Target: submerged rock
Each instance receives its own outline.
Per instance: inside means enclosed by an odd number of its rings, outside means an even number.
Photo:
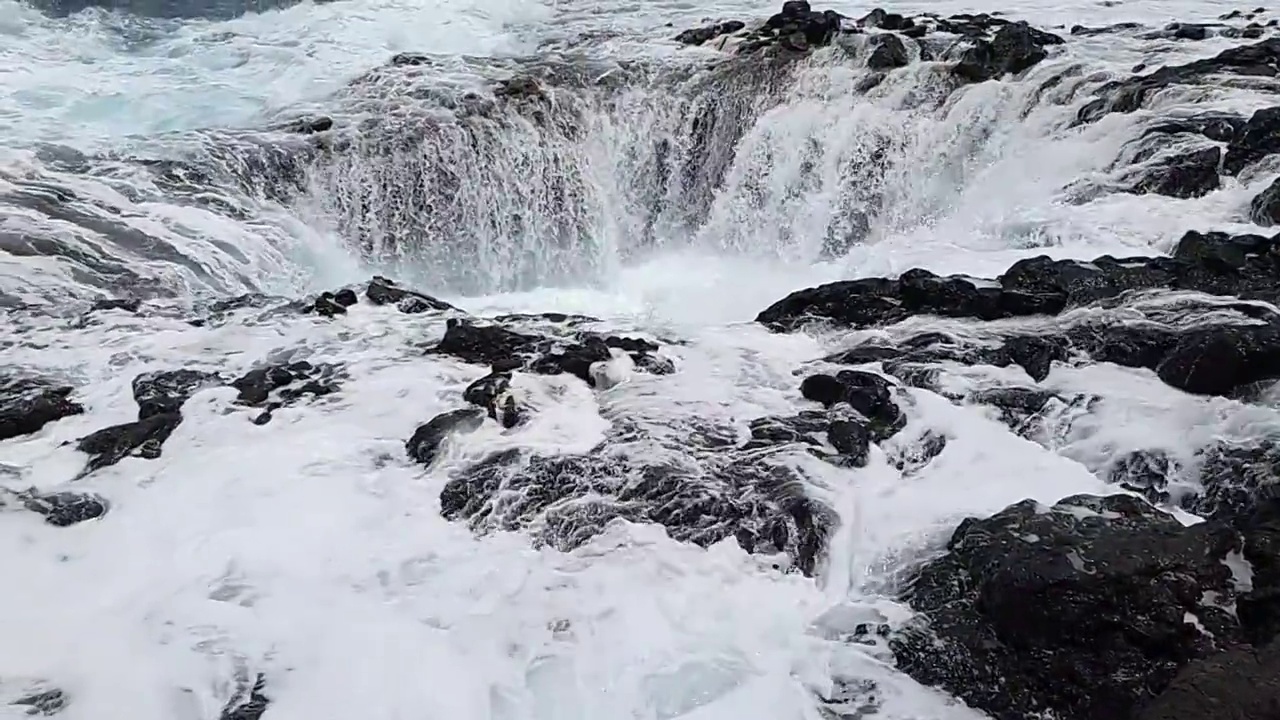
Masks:
[[[177,412],[169,412],[149,416],[139,421],[104,428],[80,439],[77,444],[77,449],[90,455],[86,473],[115,464],[124,458],[131,455],[145,459],[160,458],[163,444],[182,421],[181,415]]]
[[[1200,197],[1221,187],[1218,171],[1222,153],[1218,147],[1208,147],[1161,160],[1143,169],[1140,176],[1132,186],[1131,191],[1138,194],[1153,193],[1182,199]]]
[[[0,376],[0,441],[37,432],[49,423],[73,415],[84,413],[84,407],[68,398],[74,389],[37,377],[7,373]]]
[[[69,703],[69,698],[63,690],[57,688],[53,688],[22,696],[10,703],[14,706],[26,708],[26,715],[34,715],[53,716],[65,709]]]
[[[96,495],[72,492],[57,492],[46,494],[34,494],[24,497],[23,504],[27,509],[43,515],[46,523],[59,527],[65,527],[101,517],[106,514],[108,507],[106,501]]]
[[[259,720],[269,707],[271,700],[265,693],[266,689],[265,675],[258,674],[252,687],[242,688],[240,692],[228,702],[219,716],[219,720]]]
[[[139,407],[138,420],[144,420],[154,415],[169,413],[176,413],[190,396],[199,390],[223,384],[224,380],[219,374],[212,372],[180,369],[180,370],[148,372],[136,376],[132,383],[133,396]]]
[[[254,369],[232,382],[231,386],[238,390],[238,402],[244,405],[274,409],[291,403],[305,396],[319,397],[335,393],[340,389],[339,382],[342,372],[339,367],[329,364],[314,365],[306,360],[289,363],[272,364]]]
[[[419,292],[399,287],[393,280],[380,276],[375,276],[368,285],[366,291],[366,297],[376,305],[394,304],[401,312],[413,314],[429,311],[457,311],[457,308],[441,300]]]
[[[683,31],[674,37],[675,41],[687,45],[700,45],[715,38],[737,32],[745,28],[745,22],[734,20],[717,23]]]
[[[410,458],[419,463],[428,465],[433,462],[443,441],[450,435],[472,432],[482,426],[485,416],[484,411],[478,408],[466,408],[440,414],[424,424],[419,426],[406,444],[406,451]]]

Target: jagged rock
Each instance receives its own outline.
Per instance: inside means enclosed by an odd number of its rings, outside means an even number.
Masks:
[[[176,412],[152,415],[139,421],[107,427],[82,438],[77,442],[77,449],[91,456],[85,472],[91,472],[115,464],[125,457],[131,455],[145,459],[155,459],[161,456],[163,444],[182,421],[182,416]]]
[[[141,307],[141,300],[134,298],[102,298],[94,301],[90,309],[91,312],[101,312],[115,310],[119,310],[131,313],[136,313]]]
[[[909,55],[903,41],[898,37],[890,33],[882,33],[869,36],[867,40],[868,45],[871,49],[866,61],[867,67],[873,70],[886,70],[906,66],[909,62]]]
[[[1238,621],[1228,609],[1231,603],[1259,602],[1268,611],[1255,614],[1264,619],[1277,607],[1275,575],[1244,582],[1234,574],[1227,555],[1240,551],[1246,561],[1280,565],[1268,553],[1280,543],[1280,502],[1270,501],[1248,517],[1187,527],[1138,498],[1126,495],[1098,497],[1084,495],[1067,498],[1049,508],[1027,499],[985,519],[967,519],[956,530],[943,557],[926,563],[915,576],[903,597],[927,622],[912,624],[890,643],[901,669],[919,681],[942,688],[998,720],[1018,720],[1050,714],[1062,720],[1127,719],[1170,683],[1181,668],[1255,636],[1256,622],[1243,613]]]
[[[463,396],[466,401],[485,409],[489,417],[497,421],[507,430],[522,423],[526,415],[526,410],[518,405],[517,401],[510,391],[512,376],[509,371],[492,372],[476,381],[464,390]]]
[[[1178,503],[1186,510],[1205,517],[1218,517],[1243,513],[1266,499],[1280,496],[1280,448],[1271,441],[1263,441],[1258,444],[1215,443],[1199,452],[1201,493],[1185,495]]]
[[[1267,156],[1280,151],[1280,106],[1256,110],[1239,132],[1229,143],[1223,163],[1224,172],[1229,175],[1236,174],[1245,167]],[[1273,43],[1272,48],[1274,52],[1272,63],[1280,61],[1280,38],[1273,38],[1267,43]]]
[[[65,527],[101,517],[106,514],[108,507],[106,501],[96,495],[71,492],[57,492],[46,494],[35,494],[24,497],[23,504],[29,510],[44,515],[46,523],[59,527]]]
[[[465,408],[440,414],[424,424],[419,426],[406,444],[406,451],[410,458],[421,464],[430,465],[435,458],[442,442],[450,435],[471,432],[479,428],[483,423],[485,416],[484,411],[478,408]]]
[[[268,708],[271,701],[265,693],[266,680],[264,675],[258,674],[252,687],[246,687],[228,702],[219,716],[219,720],[259,720]]]
[[[82,414],[85,408],[68,398],[74,388],[56,384],[46,379],[6,373],[0,376],[0,441],[37,432],[47,424],[68,416]]]
[[[517,449],[500,452],[455,475],[441,492],[441,512],[447,519],[466,520],[475,531],[537,528],[537,540],[566,551],[587,541],[615,519],[663,524],[672,538],[705,546],[733,536],[747,552],[768,553],[786,552],[804,574],[812,574],[833,522],[830,511],[804,494],[804,481],[793,468],[734,453],[714,456],[705,464],[670,465],[614,453],[602,446],[587,454],[549,457],[527,454]]]
[[[1157,505],[1169,503],[1171,496],[1167,489],[1172,479],[1180,473],[1181,468],[1178,462],[1163,451],[1136,450],[1116,460],[1107,471],[1107,481],[1124,488],[1141,494],[1150,502]]]
[[[1004,24],[989,42],[979,39],[963,53],[959,61],[951,70],[954,75],[968,82],[981,82],[1002,77],[1007,74],[1019,74],[1047,58],[1046,46],[1063,44],[1064,40],[1056,35],[1035,29],[1024,22]]]
[[[909,29],[915,25],[913,20],[902,15],[888,12],[880,8],[876,8],[857,21],[858,26],[894,31],[901,31]]]
[[[223,384],[223,379],[218,373],[183,369],[179,370],[150,372],[141,374],[135,377],[132,383],[132,394],[139,407],[138,419],[143,420],[157,414],[177,413],[188,398],[196,392],[202,389]]]
[[[737,32],[745,28],[745,23],[736,20],[717,23],[697,28],[684,30],[675,37],[675,41],[687,45],[701,45],[707,41],[721,36]]]
[[[803,52],[828,45],[840,29],[841,17],[836,11],[813,12],[807,0],[788,0],[783,4],[780,12],[770,17],[760,30],[766,42],[749,43],[743,46],[743,50],[750,51],[770,46],[770,39],[785,48],[797,52]]]
[[[289,363],[267,365],[250,371],[230,384],[238,390],[237,402],[243,405],[267,408],[268,412],[293,402],[305,396],[321,397],[338,391],[342,371],[337,366],[326,364],[314,365],[306,360]]]
[[[54,716],[67,706],[69,701],[65,692],[57,687],[23,696],[11,702],[12,706],[27,707],[26,714],[32,715]]]
[[[1167,688],[1136,715],[1137,720],[1273,720],[1280,716],[1280,642],[1274,641],[1258,648],[1242,645],[1194,662],[1183,668]]]
[[[459,310],[450,304],[425,294],[418,292],[401,288],[393,280],[380,276],[375,276],[370,282],[366,291],[366,297],[376,305],[395,304],[401,312],[413,314],[431,310],[442,311]]]
[[[1277,62],[1280,58],[1280,39],[1270,38],[1255,44],[1230,48],[1212,58],[1197,60],[1184,65],[1163,67],[1145,75],[1139,75],[1105,84],[1097,90],[1098,97],[1081,108],[1077,116],[1079,122],[1092,122],[1112,112],[1129,113],[1143,107],[1148,97],[1170,86],[1196,84],[1212,80],[1216,76],[1273,77],[1277,75]],[[1229,148],[1225,162],[1228,175],[1243,166],[1239,152],[1232,153],[1235,148]],[[1252,141],[1241,138],[1238,146],[1249,154],[1261,149],[1253,145]]]
[[[336,315],[346,314],[347,308],[358,303],[358,298],[352,289],[344,289],[336,292],[324,292],[304,308],[304,312],[313,313],[326,317],[332,317]]]
[[[1141,174],[1130,190],[1137,194],[1153,193],[1182,199],[1200,197],[1219,188],[1221,184],[1218,173],[1218,169],[1222,154],[1218,147],[1207,147],[1153,163],[1141,170]]]
[[[1251,201],[1249,217],[1252,222],[1261,226],[1268,227],[1280,224],[1280,177],[1274,181]]]
[[[592,333],[578,333],[577,342],[569,342],[517,332],[498,325],[483,325],[452,317],[447,321],[445,334],[441,341],[427,352],[453,356],[470,363],[489,364],[496,372],[522,368],[533,373],[547,375],[567,373],[578,377],[594,387],[597,381],[591,370],[596,363],[610,361],[613,357],[610,347],[628,352],[638,368],[658,374],[674,372],[674,366],[651,353],[659,347],[655,344],[641,339],[599,335]]]

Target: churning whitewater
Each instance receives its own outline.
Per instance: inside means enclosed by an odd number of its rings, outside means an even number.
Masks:
[[[1280,309],[1280,101],[1280,14],[1220,2],[1088,1],[982,7],[916,2],[894,5],[540,1],[0,0],[0,578],[0,717],[76,720],[311,720],[354,717],[471,720],[1099,720],[1266,717],[1280,700],[1280,484]]]

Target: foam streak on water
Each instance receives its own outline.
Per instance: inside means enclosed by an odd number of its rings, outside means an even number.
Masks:
[[[128,458],[75,484],[112,502],[104,520],[58,529],[23,511],[0,511],[0,719],[26,717],[7,702],[47,681],[71,696],[64,720],[206,720],[216,718],[242,678],[270,677],[268,720],[447,718],[451,720],[817,720],[816,700],[874,679],[884,720],[970,720],[978,715],[894,673],[879,650],[841,641],[856,625],[904,615],[890,597],[905,563],[937,551],[957,522],[1030,496],[1048,504],[1070,493],[1104,491],[1097,474],[1128,449],[1162,448],[1183,457],[1217,437],[1253,437],[1280,419],[1269,407],[1176,394],[1149,372],[1105,366],[1054,370],[1049,388],[1102,396],[1090,415],[1026,440],[984,411],[924,390],[903,390],[910,424],[861,470],[841,470],[798,456],[819,496],[841,519],[817,578],[784,572],[727,540],[705,549],[671,540],[659,526],[619,523],[570,553],[533,545],[525,532],[475,533],[441,517],[439,495],[449,473],[506,446],[559,455],[588,450],[622,417],[656,433],[696,421],[745,433],[748,420],[803,408],[798,381],[823,355],[879,333],[983,332],[963,322],[918,319],[889,331],[780,335],[749,322],[759,310],[791,290],[840,277],[898,273],[912,266],[993,276],[1018,257],[1158,254],[1187,229],[1243,229],[1243,207],[1265,181],[1246,177],[1196,201],[1118,193],[1084,205],[1065,201],[1064,185],[1113,180],[1112,161],[1145,121],[1141,112],[1073,130],[1067,122],[1096,73],[1213,54],[1223,46],[1076,40],[1017,83],[992,82],[934,99],[929,66],[905,67],[865,96],[852,91],[861,76],[822,53],[771,94],[744,112],[742,131],[712,138],[734,151],[719,173],[658,176],[653,143],[664,138],[673,168],[692,148],[701,52],[654,40],[703,19],[765,13],[739,4],[366,0],[295,6],[231,19],[155,20],[91,10],[55,20],[11,0],[0,0],[0,296],[40,305],[130,291],[163,299],[140,316],[116,311],[66,319],[17,312],[0,317],[0,364],[40,369],[75,385],[86,412],[0,445],[0,487],[63,489],[85,460],[69,442],[137,415],[129,382],[142,371],[187,368],[241,374],[269,356],[343,363],[349,375],[341,393],[279,412],[261,427],[228,387],[197,392],[159,459]],[[667,377],[632,373],[606,391],[551,377],[524,389],[539,410],[531,424],[506,433],[490,426],[446,446],[443,460],[427,472],[405,458],[404,441],[421,422],[462,406],[461,391],[485,369],[421,355],[445,321],[362,304],[338,320],[237,311],[227,323],[193,327],[183,318],[192,297],[258,292],[296,296],[365,278],[372,269],[395,272],[476,314],[558,311],[602,317],[604,327],[663,337],[680,371]],[[215,128],[257,128],[299,110],[323,109],[348,127],[379,113],[425,133],[437,153],[372,147],[309,167],[290,198],[236,186],[232,170],[211,197],[135,161],[179,148],[204,171],[255,157]],[[485,95],[539,46],[571,50],[639,80],[625,90],[565,81],[555,121],[542,126],[521,114],[494,136],[491,115],[436,130],[423,108],[457,119],[467,91]],[[1196,20],[1232,9],[1226,2],[1024,3],[998,9],[1041,23]],[[384,106],[374,89],[330,94],[401,50],[439,54],[415,98]],[[865,241],[820,260],[834,218],[874,194],[880,206]],[[900,473],[885,455],[929,430],[949,437],[946,453],[918,473]],[[962,389],[1027,379],[1019,369],[956,368],[947,381]],[[418,191],[465,200],[442,230],[414,211]],[[48,185],[73,193],[76,218],[58,217],[30,195]],[[1262,102],[1248,91],[1223,89],[1208,105],[1248,112]],[[458,244],[408,244],[368,218],[402,218],[392,229],[418,239],[442,232]],[[493,182],[428,174],[444,158]],[[30,251],[33,237],[58,238],[59,253]],[[72,147],[93,159],[85,172],[71,154],[41,144]],[[857,178],[879,152],[896,161]],[[969,10],[922,2],[895,9]]]

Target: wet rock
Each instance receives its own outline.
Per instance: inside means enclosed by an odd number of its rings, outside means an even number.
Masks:
[[[307,135],[325,132],[333,128],[334,122],[331,117],[323,116],[298,118],[282,124],[276,127],[281,131]]]
[[[1260,647],[1242,645],[1194,662],[1183,668],[1169,686],[1137,714],[1137,720],[1198,720],[1209,718],[1228,720],[1272,720],[1280,709],[1280,642],[1274,641]]]
[[[1166,66],[1144,75],[1139,75],[1105,84],[1098,89],[1096,99],[1082,107],[1077,116],[1079,122],[1092,122],[1112,112],[1130,113],[1144,106],[1148,98],[1170,86],[1206,84],[1224,76],[1236,76],[1250,78],[1277,77],[1277,61],[1280,57],[1280,39],[1270,38],[1255,44],[1230,48],[1212,57],[1177,66]],[[1226,159],[1228,174],[1244,164],[1236,165],[1230,147]],[[1241,148],[1250,151],[1256,150],[1249,141],[1241,140]]]
[[[903,42],[898,36],[888,33],[882,33],[869,36],[867,40],[870,51],[866,61],[867,68],[874,70],[886,70],[906,66],[910,60],[906,47]]]
[[[754,419],[748,423],[751,439],[744,445],[744,449],[754,449],[800,443],[812,446],[822,446],[822,436],[830,426],[832,419],[825,411],[802,411],[794,416],[778,417],[773,416]]]
[[[789,0],[783,4],[780,12],[768,18],[761,30],[763,42],[758,42],[745,45],[743,49],[754,50],[769,46],[772,41],[785,48],[797,52],[803,52],[828,45],[840,29],[841,16],[833,11],[816,12],[812,10],[807,0]]]
[[[892,400],[892,384],[882,377],[873,373],[851,370],[842,370],[835,376],[821,374],[808,377],[802,382],[801,393],[807,399],[818,402],[829,408],[839,403],[847,404],[867,419],[866,427],[873,441],[881,442],[899,431],[906,423],[905,415]]]
[[[1170,118],[1161,119],[1147,129],[1144,134],[1149,135],[1154,134],[1173,135],[1185,133],[1199,135],[1211,140],[1224,143],[1230,142],[1240,134],[1247,124],[1247,119],[1238,116],[1218,113],[1203,113],[1188,117]]]
[[[370,282],[366,290],[366,297],[376,305],[395,304],[401,312],[413,314],[429,311],[441,311],[458,310],[454,306],[428,295],[399,287],[393,280],[380,276],[375,276]]]
[[[675,37],[675,41],[687,45],[700,45],[715,38],[737,32],[745,28],[745,23],[735,20],[717,23],[697,28],[684,30]]]
[[[1280,448],[1271,440],[1265,440],[1256,444],[1216,443],[1202,450],[1197,457],[1200,467],[1198,479],[1202,491],[1180,497],[1180,506],[1192,513],[1205,517],[1216,517],[1238,515],[1249,511],[1261,502],[1280,496]]]
[[[85,408],[68,398],[74,389],[42,378],[6,373],[0,375],[0,441],[37,432],[47,424],[68,416],[82,414]]]
[[[1234,175],[1244,168],[1269,155],[1280,152],[1280,107],[1270,107],[1256,110],[1236,136],[1230,140],[1223,162],[1224,173]],[[1274,38],[1268,42],[1274,43],[1275,54],[1272,62],[1280,61],[1280,39]]]
[[[945,450],[948,440],[947,436],[932,430],[926,430],[917,441],[902,446],[890,456],[890,463],[906,476],[920,471]]]
[[[872,433],[866,424],[853,420],[837,420],[828,427],[828,440],[842,458],[854,467],[864,467],[867,463],[870,445],[873,439]]]
[[[101,517],[106,514],[108,507],[106,501],[96,495],[72,492],[57,492],[46,494],[37,494],[26,496],[23,501],[25,507],[44,516],[46,523],[59,527],[65,527]]]
[[[1221,187],[1218,170],[1222,154],[1218,147],[1208,147],[1155,162],[1142,169],[1138,178],[1131,188],[1131,192],[1138,194],[1153,193],[1183,199],[1200,197]]]
[[[946,556],[923,565],[904,597],[928,622],[911,626],[891,643],[899,668],[925,684],[941,687],[998,720],[1018,720],[1048,714],[1063,720],[1126,719],[1170,683],[1182,667],[1238,643],[1245,634],[1226,606],[1240,592],[1225,560],[1245,534],[1245,543],[1276,540],[1277,526],[1258,522],[1245,529],[1210,523],[1187,527],[1136,497],[1121,495],[1108,497],[1072,496],[1049,508],[1027,499],[989,518],[964,520],[951,538]]]
[[[1168,488],[1171,482],[1181,471],[1179,463],[1165,452],[1158,450],[1137,450],[1120,457],[1108,469],[1106,478],[1108,482],[1140,494],[1153,504],[1167,504],[1171,498]]]
[[[1262,192],[1255,196],[1250,205],[1249,218],[1253,223],[1266,227],[1280,224],[1280,178],[1278,178]]]
[[[447,321],[445,334],[439,343],[428,352],[448,355],[469,363],[492,365],[516,360],[523,365],[535,351],[539,338],[510,330],[499,325],[484,325],[461,319],[451,318]]]
[[[902,15],[889,12],[880,8],[875,8],[856,22],[860,26],[870,28],[877,28],[890,31],[901,31],[909,29],[915,25],[913,20]]]
[[[1195,394],[1210,395],[1228,395],[1238,387],[1245,386],[1264,380],[1280,379],[1280,328],[1269,326],[1225,326],[1192,332],[1183,336],[1169,354],[1162,359],[1156,370],[1161,380],[1173,387]]]
[[[1064,44],[1061,37],[1033,28],[1024,22],[1005,24],[997,31],[991,41],[977,39],[972,46],[963,52],[959,61],[952,69],[953,75],[967,82],[981,82],[1002,77],[1008,74],[1018,74],[1036,65],[1047,57],[1046,46]]]
[[[601,446],[587,454],[549,457],[527,454],[515,449],[496,454],[457,474],[441,492],[441,512],[446,518],[466,521],[475,531],[537,529],[537,540],[565,551],[583,544],[615,519],[662,524],[674,540],[706,546],[732,536],[746,551],[765,554],[786,553],[803,573],[812,574],[833,523],[831,512],[804,494],[805,480],[792,468],[733,451],[711,457],[707,463],[666,464]]]
[[[146,459],[160,458],[164,443],[181,422],[181,415],[175,412],[152,415],[139,421],[104,428],[80,439],[77,444],[77,449],[91,456],[85,472],[90,472],[115,464],[130,455]]]
[[[1066,361],[1069,357],[1067,340],[1060,337],[1028,335],[1010,338],[1006,341],[998,354],[1007,357],[1014,363],[1020,366],[1035,382],[1040,382],[1047,378],[1053,361]]]
[[[158,414],[177,413],[188,398],[199,390],[223,384],[223,379],[218,373],[183,369],[184,370],[159,371],[144,373],[135,377],[132,383],[132,394],[139,407],[138,419],[143,420]]]
[[[484,409],[489,417],[497,421],[506,429],[512,428],[523,422],[527,415],[527,410],[519,405],[510,390],[512,376],[509,371],[495,371],[475,381],[464,390],[463,397],[468,402]]]
[[[484,411],[478,408],[466,408],[440,414],[424,424],[419,426],[406,444],[406,451],[410,458],[419,463],[429,465],[433,462],[443,441],[450,435],[472,432],[482,426],[485,416]]]
[[[331,364],[314,365],[306,360],[289,363],[271,364],[251,370],[230,384],[238,390],[237,402],[243,405],[266,408],[272,410],[292,403],[305,396],[320,397],[334,393],[340,389],[341,369]]]
[[[118,310],[130,313],[137,313],[141,306],[141,300],[134,298],[102,298],[94,301],[90,310],[92,312],[103,312],[107,311]]]
[[[62,689],[54,688],[23,696],[13,701],[10,705],[26,708],[26,715],[35,715],[52,716],[57,714],[69,704],[68,696]]]
[[[272,700],[265,694],[266,686],[265,675],[258,674],[252,686],[244,688],[228,702],[219,716],[219,720],[259,720],[268,708]]]

